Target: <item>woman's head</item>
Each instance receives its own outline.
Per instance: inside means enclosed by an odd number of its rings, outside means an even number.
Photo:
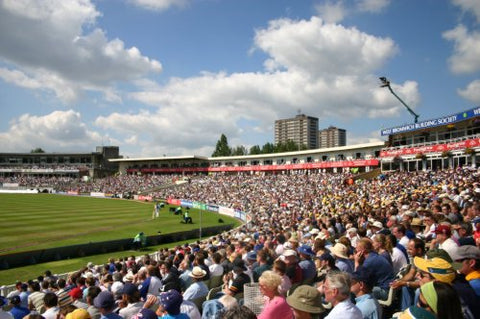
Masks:
[[[259,279],[259,283],[261,291],[267,296],[272,294],[274,295],[278,294],[278,287],[281,283],[282,280],[280,276],[273,271],[264,271],[260,277]]]
[[[460,318],[462,315],[461,306],[458,294],[450,284],[438,281],[432,281],[425,284],[420,287],[419,306],[435,313],[438,318]]]

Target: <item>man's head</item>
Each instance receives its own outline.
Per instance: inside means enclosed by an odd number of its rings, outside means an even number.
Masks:
[[[407,252],[410,257],[423,257],[425,253],[425,242],[422,240],[418,238],[414,238],[410,240],[409,241],[407,247]]]
[[[401,224],[394,226],[392,230],[392,234],[399,240],[404,236],[405,236],[405,227]]]
[[[435,230],[436,237],[438,242],[441,243],[442,243],[449,238],[450,238],[451,234],[451,229],[449,225],[441,224],[437,226],[437,227]]]
[[[351,283],[351,279],[348,273],[336,271],[331,271],[333,272],[328,273],[324,285],[324,290],[325,300],[335,305],[340,302],[348,298],[350,294]]]
[[[452,258],[455,261],[454,266],[461,274],[467,275],[474,271],[480,270],[480,249],[474,246],[469,245],[459,246]]]

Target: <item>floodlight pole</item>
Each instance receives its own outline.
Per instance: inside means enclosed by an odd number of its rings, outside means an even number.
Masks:
[[[414,117],[414,123],[417,123],[419,115],[414,112],[397,94],[393,91],[390,85],[390,81],[385,77],[381,77],[378,79],[380,79],[382,83],[380,87],[387,87],[394,96],[401,102]]]

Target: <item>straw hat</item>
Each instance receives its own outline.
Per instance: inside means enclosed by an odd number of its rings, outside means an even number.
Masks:
[[[193,278],[199,279],[203,278],[206,274],[206,271],[199,267],[200,266],[195,266],[194,268],[193,266],[192,272],[188,275]]]

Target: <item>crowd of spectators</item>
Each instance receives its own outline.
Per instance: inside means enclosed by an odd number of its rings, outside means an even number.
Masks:
[[[36,281],[17,284],[17,290],[5,302],[18,311],[18,318],[33,311],[48,319],[51,313],[72,318],[205,318],[256,318],[248,302],[243,305],[245,284],[257,282],[263,298],[263,310],[256,314],[261,318],[388,318],[395,314],[403,318],[480,318],[480,171],[475,168],[467,167],[438,171],[400,172],[386,173],[369,180],[354,180],[350,174],[298,171],[282,174],[219,174],[199,177],[177,187],[161,189],[151,193],[156,198],[176,198],[226,206],[248,212],[252,218],[247,224],[203,241],[160,250],[156,256],[131,257],[114,260],[99,266],[90,265],[70,275],[68,280],[58,279],[47,273]],[[160,177],[120,176],[98,181],[98,191],[106,192],[110,189],[125,191],[167,182]]]

